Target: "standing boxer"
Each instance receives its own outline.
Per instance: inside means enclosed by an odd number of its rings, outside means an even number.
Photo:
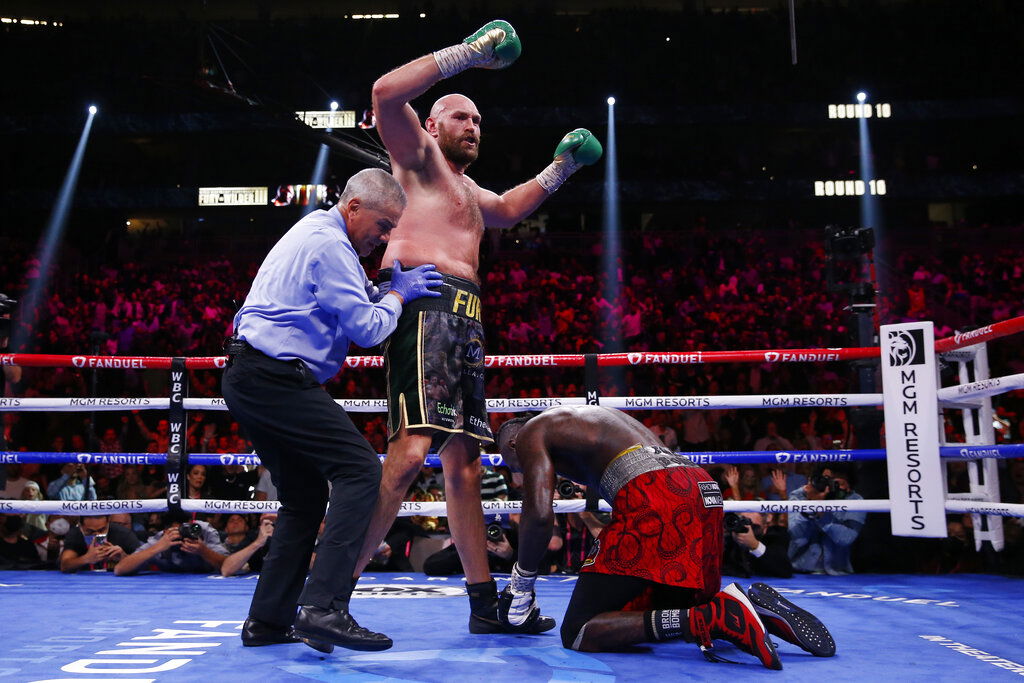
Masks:
[[[502,70],[520,56],[521,44],[512,27],[505,21],[492,21],[461,43],[417,59],[385,75],[374,84],[372,95],[378,132],[389,153],[394,173],[409,197],[408,208],[394,230],[382,263],[395,269],[381,271],[381,287],[398,273],[398,264],[434,263],[445,276],[440,298],[405,307],[397,330],[383,348],[389,381],[389,449],[384,466],[380,496],[362,550],[360,566],[365,566],[396,516],[406,490],[419,471],[432,442],[437,445],[445,474],[449,524],[466,576],[471,612],[468,629],[475,634],[505,631],[497,619],[497,592],[488,568],[480,490],[479,444],[493,441],[484,398],[484,347],[478,275],[479,248],[485,226],[510,227],[529,215],[581,165],[595,163],[602,154],[601,144],[585,129],[576,129],[565,136],[555,149],[554,160],[538,176],[500,195],[479,187],[465,172],[478,156],[481,137],[481,116],[475,104],[464,95],[448,94],[435,102],[423,127],[409,103],[440,81],[472,67]],[[554,627],[553,619],[540,619],[536,633]]]
[[[556,473],[598,490],[612,506],[612,523],[603,529],[582,569],[561,626],[563,647],[589,652],[606,651],[641,642],[678,638],[700,644],[708,659],[718,660],[711,650],[713,639],[725,639],[758,658],[766,668],[782,669],[770,632],[822,657],[834,653],[834,643],[822,623],[763,584],[752,585],[749,596],[735,583],[719,591],[723,535],[722,494],[711,476],[687,458],[664,447],[659,438],[639,422],[619,411],[593,405],[552,408],[533,418],[521,417],[506,421],[498,432],[498,444],[506,464],[524,473],[524,499],[519,531],[518,561],[501,596],[500,619],[511,627],[528,630],[539,614],[533,586],[551,531]]]
[[[310,212],[277,242],[261,265],[245,301],[234,320],[235,336],[228,344],[229,365],[223,377],[223,395],[232,415],[246,431],[271,476],[281,503],[274,540],[265,559],[241,636],[246,647],[305,640],[312,647],[328,653],[336,645],[359,650],[384,650],[393,644],[387,636],[360,627],[348,612],[352,579],[369,516],[377,497],[381,467],[375,451],[321,385],[339,372],[351,342],[364,347],[378,345],[394,330],[403,305],[423,296],[436,296],[440,277],[429,264],[395,275],[390,292],[382,298],[368,282],[359,259],[386,241],[406,206],[406,195],[392,176],[378,169],[367,169],[350,178],[335,209]],[[330,504],[314,567],[310,568],[311,553],[329,497]]]

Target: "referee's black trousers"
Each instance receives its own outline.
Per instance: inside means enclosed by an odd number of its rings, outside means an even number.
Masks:
[[[301,361],[279,361],[246,345],[232,357],[223,377],[222,391],[229,410],[245,431],[271,475],[281,506],[272,541],[252,601],[249,617],[282,626],[292,625],[298,604],[333,609],[347,608],[352,589],[352,576],[377,497],[382,469],[377,455],[342,408],[336,404]],[[310,570],[309,563],[328,498],[328,480],[331,484],[325,529],[317,549],[316,565]]]

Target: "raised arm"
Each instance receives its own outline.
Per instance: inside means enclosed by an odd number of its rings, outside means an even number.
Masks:
[[[422,169],[427,161],[432,139],[421,126],[416,113],[409,103],[443,78],[433,55],[425,55],[379,78],[373,85],[372,98],[377,130],[395,165],[410,170]]]
[[[534,178],[500,195],[482,188],[479,193],[479,205],[487,227],[507,228],[513,226],[534,212],[547,197],[558,189],[570,175],[583,166],[595,163],[604,152],[599,140],[585,129],[579,128],[565,135],[557,146],[551,164]]]
[[[521,53],[520,42],[513,28],[505,21],[491,21],[462,42],[416,59],[378,79],[373,86],[372,99],[379,133],[394,163],[404,169],[417,170],[424,166],[432,148],[431,137],[422,129],[416,114],[409,103],[443,78],[447,78],[473,67],[497,69],[509,66]]]

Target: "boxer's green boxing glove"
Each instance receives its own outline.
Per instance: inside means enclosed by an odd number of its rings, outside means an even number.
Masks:
[[[536,177],[537,182],[550,194],[556,190],[568,177],[582,166],[596,163],[604,153],[601,143],[588,129],[578,128],[565,135],[556,148],[554,155],[554,161]]]
[[[472,67],[495,69],[503,69],[512,64],[521,54],[521,42],[513,27],[507,21],[495,20],[486,24],[459,44],[434,52],[433,56],[443,77],[447,78]]]

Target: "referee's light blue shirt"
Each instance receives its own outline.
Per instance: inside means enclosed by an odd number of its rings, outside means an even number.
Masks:
[[[234,318],[236,335],[270,357],[282,360],[303,360],[321,384],[337,374],[347,354],[350,341],[362,347],[371,347],[385,340],[396,328],[402,305],[396,296],[384,296],[379,303],[372,303],[367,292],[368,280],[348,236],[344,218],[336,208],[313,211],[295,224],[270,251],[259,270],[243,305]]]

